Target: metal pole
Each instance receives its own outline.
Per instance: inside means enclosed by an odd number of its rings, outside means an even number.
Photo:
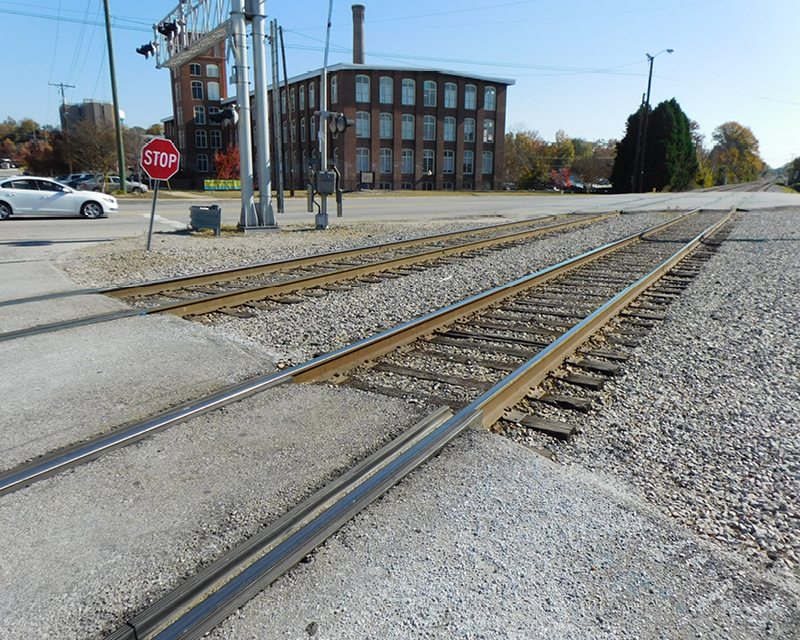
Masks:
[[[631,193],[637,193],[639,161],[641,148],[641,142],[643,126],[643,109],[645,102],[645,95],[643,94],[640,108],[638,128],[635,151],[634,161],[631,176]]]
[[[282,120],[282,116],[280,104],[280,94],[278,64],[277,29],[277,21],[273,20],[270,24],[270,35],[272,70],[272,80],[273,126],[275,145],[274,144],[276,179],[276,191],[278,202],[278,211],[282,213],[284,208],[283,173],[281,128]]]
[[[654,56],[647,55],[649,62],[649,70],[647,90],[643,118],[641,150],[639,156],[639,165],[637,169],[638,177],[638,187],[637,192],[641,193],[643,189],[643,181],[644,165],[645,151],[649,110],[649,105],[652,77],[653,64]]]
[[[320,95],[321,101],[319,135],[320,163],[320,171],[328,171],[327,150],[328,105],[327,98],[327,68],[333,0],[329,0],[329,5],[323,66],[321,72]],[[320,210],[315,217],[316,229],[321,230],[327,229],[329,225],[329,218],[327,210],[327,194],[320,194],[321,198]]]
[[[268,109],[268,93],[266,47],[266,36],[264,28],[265,14],[265,0],[256,0],[256,13],[252,18],[253,55],[256,115],[256,144],[258,164],[259,202],[258,214],[260,225],[271,226],[276,226],[275,214],[271,196],[271,178]]]
[[[117,152],[120,180],[123,193],[127,193],[126,169],[120,118],[120,111],[116,83],[115,66],[109,4],[109,0],[104,0],[104,4],[109,63],[111,81],[114,122],[115,126]]]
[[[289,127],[290,163],[289,161],[290,183],[290,194],[293,198],[295,194],[295,147],[294,145],[295,121],[292,115],[291,102],[290,100],[288,111]],[[289,99],[289,91],[287,67],[286,60],[283,37],[283,30],[280,26],[278,30],[283,67],[284,83],[285,90],[287,95],[287,99]]]
[[[244,0],[232,0],[231,20],[236,84],[236,90],[238,113],[238,131],[240,158],[240,170],[242,205],[240,220],[240,227],[244,229],[257,226],[258,222],[254,201],[251,120],[251,114],[249,90],[249,75],[248,70],[245,9]]]
[[[150,218],[149,229],[146,249],[149,251],[151,247],[151,241],[153,230],[154,220],[158,193],[161,180],[156,180],[155,185]]]

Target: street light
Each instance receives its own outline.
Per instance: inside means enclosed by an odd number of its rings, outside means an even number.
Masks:
[[[634,178],[635,185],[634,192],[641,193],[643,185],[644,161],[648,119],[649,113],[649,105],[654,58],[665,52],[670,54],[675,51],[672,49],[665,49],[654,55],[646,54],[649,63],[649,70],[647,90],[645,102],[645,108],[643,118],[643,122],[640,118],[640,144],[637,143],[637,147]]]

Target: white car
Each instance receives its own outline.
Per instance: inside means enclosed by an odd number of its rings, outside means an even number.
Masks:
[[[78,214],[91,219],[102,217],[118,210],[117,200],[112,196],[92,192],[78,191],[51,179],[28,176],[15,176],[0,180],[0,220],[8,219],[12,214],[26,215],[33,214]]]

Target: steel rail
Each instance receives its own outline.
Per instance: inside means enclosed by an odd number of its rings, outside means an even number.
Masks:
[[[479,309],[490,305],[519,291],[544,282],[696,214],[698,209],[682,216],[585,253],[506,284],[481,293],[380,333],[287,369],[233,385],[134,423],[120,426],[107,433],[45,455],[0,474],[0,495],[18,490],[38,481],[97,458],[110,451],[138,441],[156,432],[281,384],[289,382],[311,382],[335,377],[350,368],[385,354]]]
[[[473,251],[482,247],[511,241],[601,220],[618,214],[614,213],[589,217],[471,242],[371,263],[329,271],[323,274],[311,275],[262,286],[241,288],[234,291],[213,294],[179,302],[139,309],[131,309],[45,324],[23,329],[0,333],[0,342],[75,327],[115,320],[127,317],[165,313],[177,315],[200,315],[272,296],[282,295],[300,289],[318,287],[345,279],[351,279],[368,274],[455,254]],[[353,257],[386,250],[391,245],[370,245],[369,247],[308,256],[260,265],[148,283],[143,285],[126,285],[122,287],[83,291],[87,293],[106,293],[120,297],[134,294],[118,292],[131,286],[139,292],[151,289],[160,291],[177,289],[188,284],[198,286],[203,283],[212,283],[206,279],[222,273],[229,273],[250,269],[264,273],[326,262],[330,256]],[[413,239],[392,244],[412,245],[421,243]],[[167,289],[158,289],[161,281],[168,284]],[[430,238],[448,237],[453,234],[441,234]],[[503,225],[514,225],[523,223],[511,222]],[[63,295],[53,293],[54,298]],[[456,232],[457,236],[466,232]]]
[[[643,292],[697,248],[700,243],[727,222],[735,210],[691,240],[656,268],[623,290],[506,378],[400,454],[348,493],[323,510],[313,519],[249,565],[153,636],[153,640],[192,640],[199,639],[292,567],[359,512],[440,451],[469,426],[488,427],[555,369],[569,355]],[[147,634],[132,636],[112,636],[107,640],[145,640]]]
[[[472,234],[519,226],[575,214],[575,212],[526,219],[444,233],[375,245],[371,245],[267,262],[211,271],[202,273],[123,285],[76,290],[5,301],[0,301],[0,307],[54,299],[78,295],[101,294],[122,297],[145,295],[184,288],[188,286],[200,286],[316,264],[320,261],[356,257],[386,250],[393,250],[415,245],[452,239]]]

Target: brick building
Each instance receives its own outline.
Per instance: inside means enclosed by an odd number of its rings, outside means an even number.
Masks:
[[[328,155],[342,174],[343,189],[361,188],[421,190],[500,190],[504,148],[506,89],[514,80],[435,69],[342,63],[328,68],[328,110],[342,113],[356,122],[355,127],[329,138]],[[306,184],[309,160],[318,156],[317,130],[319,126],[319,94],[320,70],[289,79],[280,96],[285,184],[289,180],[290,138],[295,142],[295,181],[300,188]]]
[[[221,110],[221,101],[227,99],[227,81],[224,42],[216,45],[204,55],[195,57],[192,61],[178,68],[170,69],[173,109],[173,116],[162,120],[166,137],[175,143],[181,155],[181,171],[176,177],[177,181],[188,180],[187,188],[203,189],[203,179],[214,178],[213,156],[216,150],[227,148],[229,132],[220,123],[209,120],[209,115]]]

